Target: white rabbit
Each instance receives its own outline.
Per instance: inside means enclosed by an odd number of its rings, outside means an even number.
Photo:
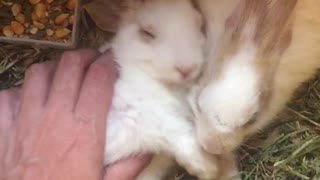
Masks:
[[[199,13],[194,8],[189,0],[154,0],[144,1],[136,1],[129,6],[130,10],[123,18],[120,26],[110,46],[113,50],[115,60],[119,65],[120,78],[115,85],[115,90],[112,107],[109,113],[106,138],[107,144],[105,151],[105,164],[108,165],[121,159],[138,153],[149,152],[157,154],[150,166],[142,173],[138,179],[153,180],[162,179],[171,168],[172,162],[176,161],[190,173],[202,179],[214,179],[217,175],[217,165],[216,158],[203,151],[197,141],[193,121],[193,115],[186,99],[189,86],[202,70],[203,58],[204,35],[201,31],[202,19]],[[101,52],[106,48],[102,47]]]
[[[216,7],[217,1],[199,0],[199,5],[208,25],[208,37],[213,28],[217,27],[221,29],[210,41],[216,41],[207,43],[217,45],[208,47],[209,51],[206,58],[208,64],[203,76],[200,81],[198,87],[194,88],[190,98],[190,102],[197,114],[196,125],[198,139],[204,149],[209,152],[216,154],[221,154],[233,151],[241,144],[246,137],[256,132],[270,123],[274,118],[285,106],[297,88],[304,82],[313,77],[320,65],[320,0],[314,0],[241,0],[235,5],[228,0],[223,3],[231,3],[234,10],[229,14],[225,13],[227,6]],[[216,11],[220,11],[225,20],[223,23],[215,21],[213,17],[220,12]],[[212,7],[215,11],[214,13],[207,7]]]

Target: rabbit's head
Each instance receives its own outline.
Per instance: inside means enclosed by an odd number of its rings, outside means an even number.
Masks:
[[[270,98],[272,94],[273,81],[281,56],[291,43],[293,15],[297,0],[290,0],[286,1],[278,0],[245,0],[238,3],[240,3],[232,14],[227,19],[225,23],[225,30],[215,51],[207,58],[210,68],[210,73],[204,73],[206,81],[193,95],[197,102],[193,106],[197,115],[196,122],[198,137],[203,147],[209,152],[218,154],[233,151],[241,144],[246,136],[259,128],[264,124],[262,116],[262,110],[268,106]]]
[[[202,17],[189,0],[141,0],[133,6],[127,14],[123,17],[122,22],[114,39],[113,44],[113,48],[115,56],[115,60],[122,66],[126,66],[137,67],[145,71],[155,78],[164,81],[172,83],[179,83],[188,82],[195,79],[200,73],[204,59],[203,55],[204,35],[202,32]]]

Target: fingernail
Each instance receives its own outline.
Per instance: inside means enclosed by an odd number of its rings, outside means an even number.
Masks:
[[[115,72],[116,74],[117,79],[119,76],[119,72],[118,70],[120,66],[115,60],[114,62],[114,59],[112,51],[114,49],[110,48],[108,49],[107,50],[103,52],[102,56],[100,57],[98,61],[101,60],[99,61],[103,60],[101,61],[106,61],[112,64],[112,66],[114,66],[115,67],[117,71]]]
[[[110,48],[106,49],[103,53],[105,55],[111,55],[112,57],[112,48]]]
[[[113,56],[112,49],[110,48],[105,51],[103,53],[101,57],[104,57],[100,59],[103,59],[101,60],[113,61]]]

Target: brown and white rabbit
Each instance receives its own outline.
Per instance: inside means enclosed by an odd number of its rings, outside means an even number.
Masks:
[[[320,66],[320,0],[314,0],[221,0],[213,1],[209,0],[198,0],[199,6],[206,21],[208,38],[206,59],[208,63],[198,86],[193,89],[190,99],[193,109],[197,114],[196,122],[197,136],[202,146],[206,151],[216,154],[221,154],[232,152],[243,142],[244,138],[256,132],[270,123],[274,118],[285,106],[297,88],[304,82],[313,77]]]
[[[202,68],[204,60],[203,54],[204,36],[201,30],[202,19],[198,11],[194,8],[189,0],[133,0],[129,11],[124,15],[117,32],[110,45],[113,49],[114,59],[119,65],[120,76],[115,85],[115,91],[112,106],[108,118],[106,139],[107,143],[105,151],[105,164],[109,165],[123,158],[140,153],[152,153],[157,154],[150,166],[142,173],[138,179],[151,180],[163,179],[175,160],[190,173],[202,179],[214,179],[217,175],[217,163],[215,157],[203,151],[196,137],[193,121],[193,115],[187,101],[188,87],[199,74]],[[101,51],[106,48],[102,46]]]

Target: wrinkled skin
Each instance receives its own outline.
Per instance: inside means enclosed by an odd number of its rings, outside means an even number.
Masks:
[[[105,144],[105,121],[112,98],[113,85],[117,77],[116,69],[111,60],[111,53],[107,52],[101,56],[98,52],[88,49],[82,49],[77,51],[64,53],[59,63],[54,61],[34,65],[27,71],[23,88],[0,91],[0,179],[17,180],[45,180],[63,179],[68,180],[96,180],[105,179],[130,180],[136,177],[150,161],[150,156],[145,156],[124,160],[105,169],[103,165],[103,153]]]

